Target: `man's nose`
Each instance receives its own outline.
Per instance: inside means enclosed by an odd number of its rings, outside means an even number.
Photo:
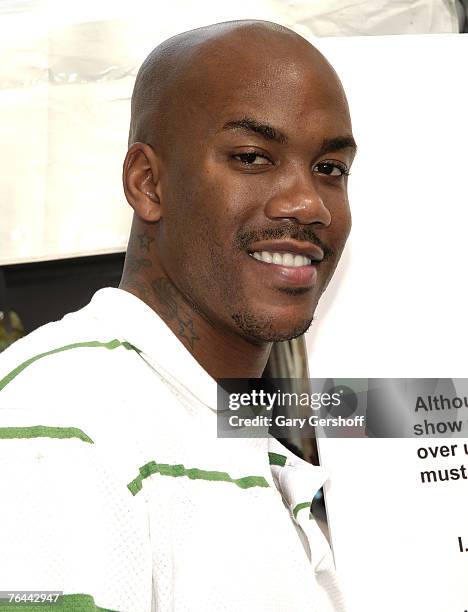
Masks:
[[[270,199],[267,203],[265,210],[266,216],[272,220],[283,219],[293,219],[297,222],[305,225],[317,223],[327,227],[331,224],[331,215],[329,210],[325,204],[320,193],[315,184],[314,178],[309,171],[306,176],[299,176],[289,177],[282,186]]]

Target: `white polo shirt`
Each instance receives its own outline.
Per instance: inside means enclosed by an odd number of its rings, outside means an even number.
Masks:
[[[307,508],[325,478],[323,470],[298,459],[273,439],[218,439],[216,419],[216,384],[153,310],[135,296],[120,289],[108,288],[98,291],[87,306],[33,332],[0,355],[0,480],[2,488],[0,511],[0,590],[63,590],[63,611],[176,612],[327,612],[344,610],[327,542]]]

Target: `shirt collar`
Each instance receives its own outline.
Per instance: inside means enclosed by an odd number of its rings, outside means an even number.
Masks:
[[[201,366],[156,312],[140,299],[131,293],[119,288],[108,287],[96,292],[88,306],[95,317],[102,319],[106,326],[111,328],[117,337],[121,337],[143,353],[143,357],[159,372],[173,383],[185,390],[188,395],[193,395],[212,410],[216,410],[217,389],[216,382]]]
[[[271,465],[271,469],[275,483],[292,511],[300,504],[307,501],[311,502],[314,496],[327,480],[329,476],[326,470],[321,466],[315,466],[296,456],[277,440],[273,437],[269,437],[269,451],[285,458],[281,465]]]

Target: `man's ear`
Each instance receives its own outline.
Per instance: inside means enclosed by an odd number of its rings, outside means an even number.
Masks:
[[[158,174],[159,168],[159,161],[154,151],[150,145],[141,142],[137,142],[132,144],[127,153],[123,166],[123,185],[126,198],[138,217],[147,222],[154,222],[159,221],[161,214],[160,183]]]

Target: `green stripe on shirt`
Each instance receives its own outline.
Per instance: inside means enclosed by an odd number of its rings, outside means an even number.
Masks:
[[[298,514],[300,510],[307,508],[311,511],[311,506],[312,502],[311,501],[308,501],[297,504],[293,510],[293,515],[296,520]]]
[[[0,601],[0,611],[18,610],[24,612],[35,612],[39,611],[46,612],[116,612],[118,611],[101,607],[96,605],[92,596],[83,594],[72,594],[61,596],[56,603],[28,603]]]
[[[181,464],[170,465],[168,464],[159,464],[154,461],[152,461],[139,468],[139,475],[131,482],[127,486],[131,493],[135,495],[142,489],[142,481],[152,475],[157,473],[164,476],[178,477],[185,476],[191,479],[196,480],[227,482],[234,484],[243,489],[254,487],[270,487],[265,478],[261,476],[249,476],[233,479],[227,472],[203,470],[198,468],[186,468]]]
[[[269,457],[269,461],[270,465],[277,465],[283,467],[285,466],[287,461],[287,457],[283,455],[274,452],[270,452],[268,453]]]
[[[26,439],[43,437],[64,439],[77,438],[85,442],[93,444],[93,440],[80,429],[72,427],[52,427],[40,425],[24,427],[0,427],[0,439],[17,439],[21,438]]]
[[[141,351],[126,341],[121,341],[114,339],[108,342],[91,341],[75,343],[67,345],[33,356],[15,368],[0,381],[0,392],[5,387],[26,368],[38,360],[54,354],[78,348],[106,348],[110,350],[120,347],[123,347],[128,350],[134,350],[139,353]]]

